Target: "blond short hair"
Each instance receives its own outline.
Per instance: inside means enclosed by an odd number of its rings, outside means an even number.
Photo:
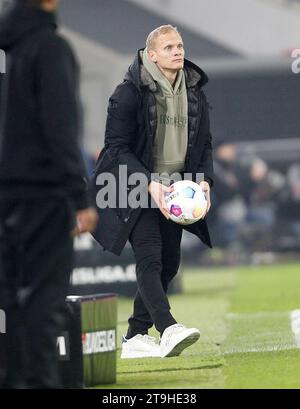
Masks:
[[[171,31],[175,31],[176,32],[181,36],[180,32],[178,31],[177,27],[171,26],[173,25],[167,24],[169,25],[163,25],[153,30],[148,36],[146,40],[146,47],[148,51],[151,50],[153,50],[155,41],[159,36],[167,33]]]

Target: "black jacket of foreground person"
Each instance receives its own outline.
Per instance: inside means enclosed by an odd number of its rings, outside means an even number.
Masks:
[[[78,81],[78,67],[72,51],[67,42],[56,33],[56,25],[55,14],[46,12],[34,7],[27,7],[19,2],[10,7],[0,19],[0,49],[4,50],[7,58],[6,74],[0,74],[0,198],[55,196],[69,196],[77,209],[87,208],[86,183],[83,177],[85,173],[77,139],[79,118],[77,97]]]
[[[109,101],[105,138],[105,146],[101,153],[97,163],[93,184],[95,188],[97,176],[105,171],[116,176],[118,190],[118,170],[120,165],[128,165],[128,175],[137,172],[143,173],[150,182],[153,169],[153,144],[156,126],[156,104],[154,92],[156,86],[154,81],[141,74],[141,65],[139,51],[123,82],[118,86]],[[207,75],[198,67],[190,61],[185,60],[184,68],[186,79],[188,102],[188,148],[185,163],[185,173],[192,173],[194,180],[196,173],[204,173],[204,178],[211,186],[213,183],[213,166],[211,137],[209,125],[209,106],[202,89],[208,80]],[[106,249],[120,255],[142,208],[117,208],[115,209],[109,208],[99,209],[99,225],[94,235],[97,241]],[[196,235],[207,245],[211,247],[211,241],[205,219],[194,224],[183,228]],[[99,191],[98,185],[95,192]]]
[[[54,389],[62,387],[59,372],[57,342],[64,319],[63,313],[73,264],[73,232],[76,225],[76,216],[87,220],[88,203],[85,173],[78,140],[78,104],[77,100],[78,70],[74,56],[68,44],[56,32],[55,13],[20,0],[11,4],[0,18],[0,48],[5,51],[7,59],[6,73],[1,74],[0,85],[0,294],[0,310],[5,311],[7,327],[5,335],[0,334],[0,388],[17,389]]]

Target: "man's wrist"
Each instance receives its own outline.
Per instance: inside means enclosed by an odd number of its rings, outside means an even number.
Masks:
[[[213,181],[210,177],[206,176],[204,176],[204,181],[208,183],[210,187],[210,189],[213,185]]]
[[[210,190],[210,186],[208,182],[206,181],[201,181],[199,185],[205,190]]]

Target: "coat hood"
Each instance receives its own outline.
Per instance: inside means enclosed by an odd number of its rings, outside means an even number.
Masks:
[[[21,0],[12,2],[14,3],[6,8],[0,16],[0,49],[8,50],[21,40],[28,34],[42,27],[48,26],[54,29],[57,27],[56,21],[56,17],[54,13],[47,12],[35,7],[25,5]]]
[[[125,80],[128,80],[134,83],[137,88],[140,89],[145,86],[149,87],[151,91],[156,91],[156,86],[155,82],[152,78],[148,72],[144,67],[142,62],[141,53],[144,49],[140,49],[137,53],[135,58],[133,62],[130,66],[127,73],[126,72]],[[208,77],[204,71],[199,67],[190,61],[186,59],[184,61],[184,70],[186,78],[186,84],[188,88],[194,86],[198,83],[202,88],[208,81]]]

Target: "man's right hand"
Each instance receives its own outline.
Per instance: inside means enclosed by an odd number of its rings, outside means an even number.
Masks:
[[[96,208],[91,207],[89,208],[77,211],[76,216],[77,221],[77,225],[73,231],[72,234],[73,236],[77,236],[83,233],[92,232],[95,230],[98,220],[98,215],[95,209]]]
[[[165,201],[165,193],[174,191],[172,187],[167,187],[162,184],[158,182],[152,181],[149,185],[148,190],[158,207],[166,219],[170,219],[170,214],[169,210]]]

